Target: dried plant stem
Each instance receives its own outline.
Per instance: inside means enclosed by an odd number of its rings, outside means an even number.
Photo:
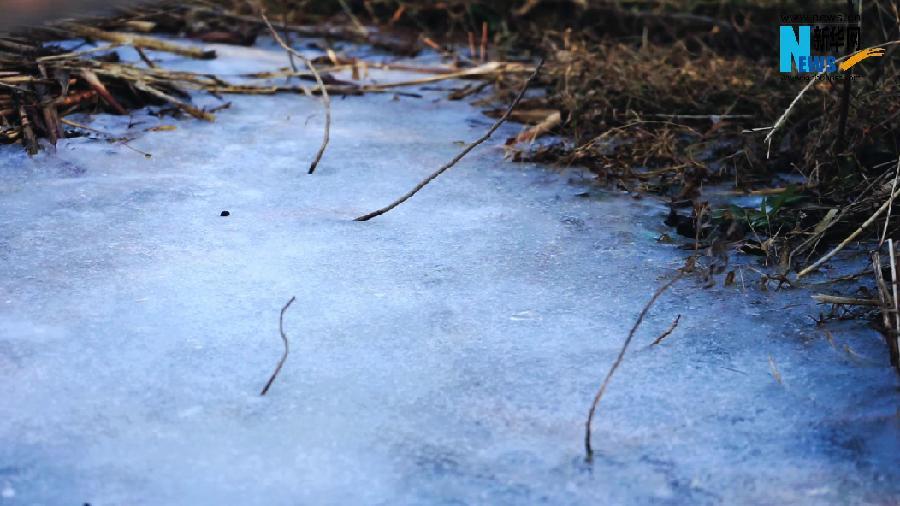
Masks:
[[[772,140],[774,135],[783,125],[790,113],[803,96],[825,72],[825,70],[821,70],[816,76],[812,77],[796,96],[771,128],[765,137],[765,141],[767,146],[767,151],[766,156],[769,157],[771,149]]]
[[[283,328],[283,321],[285,312],[291,305],[295,301],[295,297],[292,297],[281,309],[279,321],[279,332],[284,345],[284,352],[275,369],[260,394],[260,396],[265,396],[282,368],[289,354],[289,343]]]
[[[165,101],[186,112],[196,118],[211,122],[215,120],[215,116],[212,114],[195,107],[155,88],[142,79],[137,79],[132,82],[135,88],[155,96]]]
[[[88,26],[73,23],[69,23],[62,26],[82,36],[104,41],[119,45],[139,47],[143,49],[157,50],[197,59],[214,59],[216,55],[215,51],[186,46],[147,36],[116,32],[109,32]]]
[[[16,99],[18,112],[20,118],[23,142],[29,155],[35,155],[39,150],[37,140],[24,104],[24,95],[20,93],[16,95]]]
[[[128,113],[115,99],[98,77],[94,72],[88,69],[81,69],[81,75],[86,82],[95,90],[102,99],[120,115],[128,115]]]
[[[597,408],[613,375],[621,364],[625,354],[639,326],[650,309],[662,294],[683,276],[683,272],[679,272],[675,277],[658,288],[651,298],[644,307],[635,322],[623,344],[616,359],[612,365],[600,387],[596,393],[590,408],[585,426],[585,437],[584,441],[586,454],[586,461],[591,462],[593,455],[593,450],[591,444],[591,432],[592,422]]]
[[[814,271],[840,251],[855,239],[883,213],[890,207],[892,203],[900,194],[900,189],[896,189],[891,195],[878,209],[877,211],[864,222],[852,233],[832,250],[817,261],[811,265],[805,268],[796,275],[798,279]],[[898,165],[900,165],[900,159],[898,159]]]
[[[449,162],[423,180],[411,190],[404,195],[387,206],[359,217],[354,221],[366,221],[386,213],[403,203],[414,195],[428,184],[457,163],[476,147],[484,142],[504,123],[521,100],[529,86],[539,73],[544,63],[543,58],[538,64],[533,72],[526,81],[515,98],[504,113],[483,136],[471,143],[467,146]]]
[[[894,334],[895,332],[896,349],[898,356],[896,357],[898,366],[900,366],[900,299],[898,299],[898,281],[896,265],[896,259],[894,247],[892,238],[888,242],[891,265],[892,289],[893,306],[895,321]]]
[[[428,84],[453,79],[465,78],[478,79],[486,79],[507,73],[528,71],[526,67],[520,64],[504,62],[489,62],[478,66],[453,72],[441,72],[431,76],[416,79],[412,79],[401,81],[362,85],[358,87],[362,91],[373,91],[384,90],[393,88]]]
[[[892,291],[888,288],[883,276],[881,260],[879,250],[874,250],[871,255],[873,272],[880,303],[881,301],[881,312],[886,333],[886,339],[888,344],[891,362],[893,366],[900,368],[900,342],[895,334],[896,316],[893,322],[891,316],[892,312],[896,315],[896,298],[892,296]]]
[[[824,304],[844,305],[865,306],[883,306],[882,302],[876,299],[870,299],[829,295],[825,294],[817,294],[812,296],[812,297],[816,302]]]
[[[96,129],[80,123],[64,118],[59,118],[60,124],[64,124],[72,127],[92,132],[104,136],[112,142],[116,142],[126,148],[142,155],[146,158],[151,158],[152,154],[133,147],[128,142],[133,139],[118,137],[105,131]]]
[[[322,143],[319,148],[313,161],[308,170],[308,174],[313,174],[317,166],[321,160],[327,147],[330,138],[331,116],[331,105],[329,93],[318,71],[310,60],[288,45],[277,32],[266,16],[264,12],[260,12],[260,17],[267,27],[271,35],[274,39],[285,51],[301,60],[314,76],[319,89],[321,90],[322,101],[325,112],[325,123]]]
[[[892,211],[892,205],[889,205],[885,218],[885,223],[883,228],[882,233],[878,246],[880,248],[883,244],[886,238],[889,227],[890,222],[890,218]],[[898,161],[897,166],[895,169],[895,175],[892,183],[891,190],[892,194],[897,188],[898,184],[898,180],[900,180],[900,157],[898,157]]]
[[[881,306],[884,325],[886,329],[891,329],[891,323],[889,318],[890,308],[893,304],[890,298],[890,294],[884,281],[881,262],[880,253],[876,250],[871,254],[873,272]]]
[[[289,9],[287,0],[282,0],[282,14],[283,38],[288,46],[292,46],[290,32],[287,30],[289,10],[291,15],[293,15],[293,10]],[[298,74],[298,68],[297,68],[294,55],[288,52],[288,58],[291,69],[294,74]],[[288,76],[286,81],[290,81],[292,76]]]
[[[666,330],[651,343],[651,347],[659,344],[673,332],[677,327],[679,323],[681,316],[682,315],[678,314],[668,329]]]

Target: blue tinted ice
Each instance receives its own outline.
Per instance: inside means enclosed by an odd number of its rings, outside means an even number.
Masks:
[[[182,505],[411,504],[892,504],[900,500],[898,384],[879,335],[857,322],[817,330],[808,317],[821,311],[804,292],[760,292],[750,270],[732,287],[703,290],[695,280],[683,280],[652,309],[597,413],[594,466],[583,463],[583,424],[589,403],[631,325],[652,292],[681,265],[684,252],[656,242],[666,208],[653,201],[608,193],[586,199],[577,173],[505,162],[501,141],[521,128],[508,124],[495,138],[398,209],[365,224],[350,219],[390,202],[448,159],[491,124],[475,107],[423,90],[423,99],[380,94],[335,99],[331,145],[315,176],[304,174],[320,140],[323,116],[319,102],[299,95],[236,97],[214,124],[158,118],[143,110],[130,117],[79,118],[97,129],[135,137],[130,146],[153,155],[149,159],[119,143],[72,138],[30,160],[15,146],[0,148],[0,504]],[[245,72],[285,65],[276,50],[220,48],[220,61],[177,63],[185,68]],[[266,398],[257,395],[283,351],[277,328],[279,308],[292,296],[298,297],[284,319],[293,352]],[[659,347],[645,348],[679,313],[681,324]],[[174,124],[175,131],[144,132],[161,124]]]

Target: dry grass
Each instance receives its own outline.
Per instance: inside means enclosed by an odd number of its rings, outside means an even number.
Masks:
[[[762,151],[747,140],[742,130],[764,123],[778,112],[777,104],[791,94],[794,87],[784,86],[770,68],[741,57],[726,58],[709,51],[694,54],[681,44],[665,47],[650,45],[644,47],[612,42],[597,44],[569,39],[556,51],[548,72],[551,76],[546,107],[562,110],[563,132],[575,145],[556,144],[535,152],[531,156],[585,166],[606,177],[675,178],[684,185],[691,178],[718,176],[739,179],[748,171],[757,169]]]

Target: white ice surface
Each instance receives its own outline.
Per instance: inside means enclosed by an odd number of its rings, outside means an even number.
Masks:
[[[153,154],[148,159],[118,143],[75,138],[30,160],[16,147],[0,148],[0,504],[81,505],[516,504],[897,504],[900,499],[897,375],[888,366],[882,338],[858,322],[830,328],[834,343],[806,317],[820,312],[804,292],[765,293],[749,287],[703,290],[692,280],[682,281],[653,308],[597,414],[594,465],[582,462],[583,423],[591,398],[647,297],[681,264],[681,252],[656,242],[665,208],[654,202],[609,194],[598,200],[575,197],[585,188],[546,168],[506,163],[500,146],[511,126],[404,205],[366,224],[349,220],[391,201],[449,158],[490,124],[474,107],[426,91],[421,99],[376,95],[335,99],[331,145],[316,175],[304,174],[321,137],[320,103],[300,96],[235,97],[216,122],[160,120],[142,111],[132,116],[133,147]],[[228,60],[183,63],[188,68],[259,70],[284,64],[280,53],[229,48]],[[293,295],[297,300],[284,319],[292,353],[267,397],[257,395],[282,352],[277,330],[279,308]],[[84,120],[100,130],[126,131],[124,118],[100,116]],[[645,348],[679,314],[684,315],[676,331],[659,348]],[[143,133],[158,124],[175,124],[175,131]],[[770,356],[784,380],[773,379]]]

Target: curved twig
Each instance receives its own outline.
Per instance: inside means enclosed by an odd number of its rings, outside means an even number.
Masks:
[[[313,161],[309,167],[308,174],[313,174],[325,151],[330,139],[331,113],[331,108],[330,97],[326,87],[320,75],[310,60],[288,45],[277,32],[262,10],[259,15],[274,39],[285,51],[301,60],[314,76],[317,84],[321,92],[323,105],[325,112],[325,122],[323,138],[322,142]]]
[[[625,354],[638,328],[651,307],[662,294],[677,281],[683,277],[684,273],[680,271],[675,277],[660,287],[643,308],[622,346],[618,355],[597,392],[596,393],[590,408],[585,426],[585,437],[584,441],[586,454],[586,461],[591,462],[593,455],[593,450],[591,444],[591,433],[592,421],[597,407],[613,375],[623,360]]]
[[[658,345],[672,333],[677,327],[680,321],[681,315],[682,314],[678,314],[669,327],[660,335],[652,342],[650,346]]]
[[[281,309],[279,321],[279,332],[284,345],[284,352],[274,371],[265,385],[260,394],[260,396],[265,396],[285,363],[289,353],[289,343],[286,335],[283,329],[283,319],[286,311],[295,300],[295,296],[290,299]]]
[[[468,145],[449,162],[423,180],[410,191],[392,203],[385,207],[356,218],[354,221],[366,221],[386,213],[403,203],[414,195],[428,184],[457,163],[476,147],[486,141],[508,118],[512,111],[521,100],[530,84],[539,73],[543,65],[544,61],[543,58],[538,64],[532,74],[526,81],[516,97],[505,112],[492,126],[483,136]]]

